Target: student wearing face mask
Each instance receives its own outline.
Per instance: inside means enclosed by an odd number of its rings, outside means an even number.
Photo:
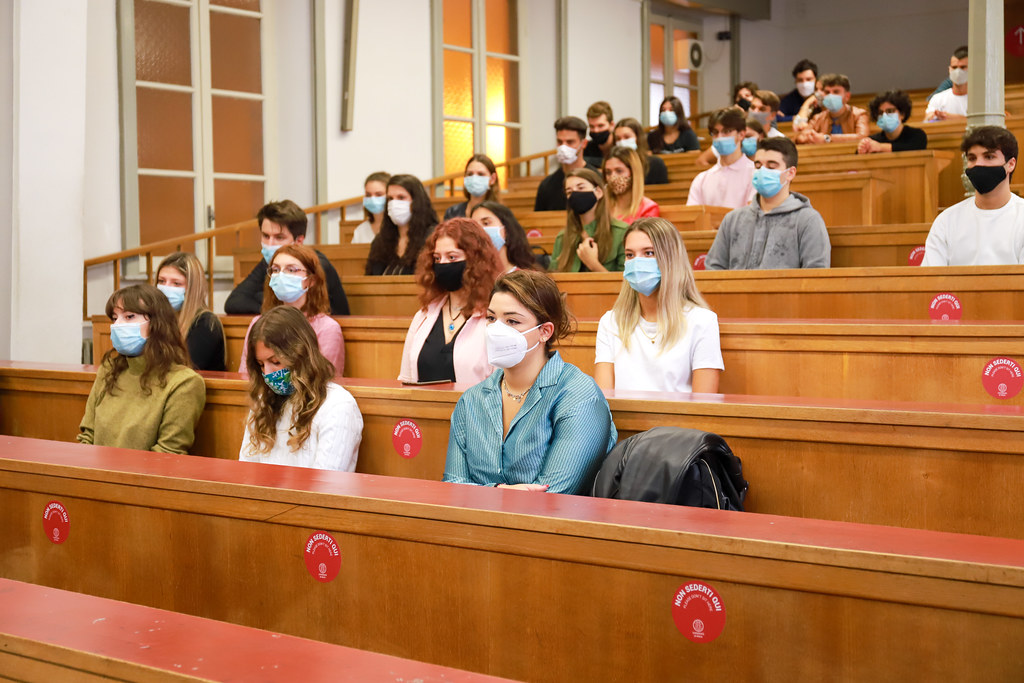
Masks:
[[[660,105],[657,127],[647,135],[648,146],[653,154],[667,154],[699,150],[699,143],[696,135],[686,118],[681,100],[673,95],[664,99]]]
[[[956,119],[965,119],[967,114],[968,98],[968,50],[965,45],[956,50],[951,57],[948,70],[949,76],[950,88],[933,93],[928,102],[924,120],[929,121]]]
[[[286,306],[298,309],[305,315],[316,335],[321,353],[335,368],[335,375],[342,375],[344,368],[344,341],[340,325],[329,316],[323,272],[311,248],[300,245],[289,245],[278,250],[272,258],[263,299],[263,315],[278,306]],[[238,369],[239,374],[247,375],[249,370],[246,360],[243,356]],[[242,348],[248,348],[248,340],[251,330],[260,319],[258,315],[250,324],[246,334],[246,341]]]
[[[808,59],[802,59],[794,66],[792,73],[795,84],[795,88],[780,99],[778,110],[780,121],[788,121],[799,112],[804,102],[814,94],[816,81],[819,73],[817,65]]]
[[[748,118],[755,118],[764,130],[761,137],[787,137],[776,126],[780,101],[778,97],[774,92],[766,90],[756,90],[753,96]]]
[[[497,369],[489,378],[464,392],[453,412],[443,481],[542,492],[581,494],[587,492],[604,458],[618,438],[606,398],[593,380],[577,368],[564,362],[552,345],[572,332],[572,323],[556,284],[546,275],[535,271],[521,270],[503,276],[496,282],[487,310],[486,344],[488,361]]]
[[[198,370],[225,371],[225,337],[222,323],[207,307],[207,285],[202,266],[195,254],[176,252],[167,257],[159,264],[156,277],[157,288],[167,297],[172,307],[177,313],[178,327],[185,340],[192,366]]]
[[[755,82],[740,82],[734,86],[733,91],[734,105],[738,106],[745,112],[749,111],[754,94],[759,88]]]
[[[499,201],[498,197],[499,187],[496,166],[488,156],[481,154],[475,154],[468,161],[465,168],[463,190],[466,201],[452,206],[447,209],[443,218],[446,221],[452,218],[469,216],[473,208],[485,201]]]
[[[490,375],[492,368],[487,362],[484,315],[490,291],[500,272],[498,256],[491,239],[475,221],[467,218],[455,218],[441,224],[428,239],[419,257],[416,274],[421,308],[414,316],[404,342],[399,380],[409,383],[447,381],[474,385]]]
[[[205,404],[205,385],[203,379],[189,367],[188,353],[174,312],[166,296],[150,284],[141,284],[120,289],[111,296],[106,305],[106,313],[111,322],[111,340],[113,348],[103,356],[87,401],[77,440],[86,444],[181,454],[186,454],[194,442],[194,430]]]
[[[252,327],[246,344],[244,361],[249,375],[249,410],[238,460],[320,469],[351,472],[355,469],[363,424],[358,406],[348,390],[333,382],[334,367],[321,353],[314,331],[302,313],[294,308],[283,306],[268,311]]]
[[[565,192],[569,209],[567,213],[567,227],[556,236],[551,258],[551,269],[560,272],[594,272],[621,271],[624,266],[623,240],[627,225],[611,216],[604,178],[597,172],[586,168],[570,172],[565,180]]]
[[[638,120],[634,118],[624,118],[617,123],[613,132],[614,144],[628,147],[637,151],[643,166],[645,185],[667,184],[669,180],[666,166],[664,161],[656,155],[652,155],[647,146],[647,136]]]
[[[798,113],[793,117],[792,121],[793,131],[798,133],[807,128],[809,121],[821,113],[825,111],[823,104],[825,94],[820,80],[817,80],[815,87],[814,92],[806,98]]]
[[[663,218],[643,218],[632,224],[626,236],[626,262],[623,285],[613,309],[602,316],[597,333],[595,379],[600,388],[669,392],[690,392],[717,393],[723,364],[717,315],[708,308],[698,289],[682,238],[674,225]]]
[[[757,119],[748,116],[745,121],[746,127],[743,139],[740,144],[743,155],[752,160],[756,150],[758,142],[765,137],[764,129]],[[709,168],[716,164],[721,155],[713,143],[709,148],[703,151],[695,160],[695,166],[704,169]]]
[[[364,193],[363,204],[365,220],[356,227],[352,239],[352,244],[371,243],[379,232],[384,218],[387,199],[386,195],[387,183],[391,176],[385,172],[376,172],[369,175],[364,182]]]
[[[976,194],[946,209],[936,217],[928,234],[922,266],[999,265],[1024,264],[1024,200],[1009,189],[1018,156],[1018,143],[1011,131],[995,126],[981,126],[965,135],[960,148],[967,162],[966,175],[976,190]]]
[[[754,163],[743,154],[742,144],[746,134],[746,120],[742,111],[733,106],[713,113],[709,121],[709,131],[714,149],[718,154],[718,162],[711,168],[698,174],[691,183],[687,198],[687,205],[716,206],[736,208],[749,204],[755,193],[751,185]]]
[[[868,114],[866,110],[849,104],[851,92],[849,79],[843,74],[827,74],[821,78],[824,94],[822,104],[825,110],[811,118],[806,127],[797,135],[796,142],[803,144],[817,144],[837,142],[857,142],[869,134]]]
[[[566,209],[566,200],[564,190],[564,184],[567,174],[575,170],[586,168],[597,171],[596,167],[586,162],[582,153],[587,132],[587,125],[582,119],[573,116],[561,117],[555,122],[558,168],[542,180],[538,187],[535,199],[534,211],[560,211]]]
[[[821,215],[814,209],[806,197],[789,189],[797,171],[797,147],[787,138],[767,138],[759,142],[754,159],[755,171],[751,181],[758,195],[751,203],[728,213],[720,225],[704,264],[708,270],[815,268],[829,267],[831,249],[828,233]]]
[[[482,203],[473,209],[471,218],[480,224],[491,240],[497,251],[501,266],[500,272],[505,273],[520,269],[537,269],[536,258],[530,246],[524,230],[508,207],[496,202],[487,202]]]
[[[614,143],[612,134],[615,124],[612,108],[608,102],[599,101],[594,103],[588,108],[586,115],[590,138],[583,152],[586,162],[592,166],[600,166],[603,159],[610,150]]]
[[[602,169],[608,192],[609,210],[613,218],[617,219],[628,225],[639,217],[660,216],[660,209],[657,203],[645,196],[642,168],[639,155],[636,151],[624,146],[617,145],[610,150],[602,165]]]
[[[394,175],[388,180],[386,194],[387,198],[386,215],[382,223],[380,232],[372,242],[365,269],[365,275],[411,275],[415,269],[416,260],[425,241],[438,222],[436,214],[428,194],[420,181],[414,175]]]
[[[258,314],[262,308],[262,299],[269,261],[276,250],[282,246],[304,243],[308,222],[305,212],[292,200],[267,203],[256,213],[261,241],[261,253],[263,257],[246,277],[230,294],[225,303],[225,313],[230,314]],[[349,315],[349,307],[345,293],[335,268],[323,254],[316,252],[325,276],[331,315]]]
[[[921,129],[905,125],[911,114],[912,104],[910,97],[902,90],[887,92],[874,98],[869,105],[870,116],[881,129],[880,133],[861,140],[858,146],[858,153],[863,154],[923,150],[927,147],[927,134]]]

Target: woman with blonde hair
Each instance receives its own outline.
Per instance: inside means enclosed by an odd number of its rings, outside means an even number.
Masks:
[[[157,269],[156,286],[168,299],[172,307],[177,313],[178,327],[186,343],[192,366],[197,370],[225,371],[225,337],[222,323],[207,307],[208,290],[202,266],[195,254],[175,252],[163,259]]]
[[[609,192],[610,211],[613,217],[620,220],[628,225],[638,218],[644,217],[661,216],[658,204],[644,195],[645,186],[643,172],[643,166],[638,152],[625,146],[617,145],[610,149],[602,164],[602,170]]]
[[[113,347],[103,357],[87,401],[77,440],[86,444],[181,454],[186,454],[193,443],[195,426],[204,408],[206,395],[204,380],[189,366],[188,355],[174,311],[165,295],[150,284],[140,284],[117,290],[106,303],[106,313],[111,322],[111,340]]]
[[[565,187],[568,208],[567,215],[567,227],[556,236],[551,258],[551,269],[560,272],[598,272],[621,271],[624,266],[623,240],[628,225],[610,215],[605,182],[600,174],[588,168],[580,168],[566,174]]]
[[[351,472],[355,469],[363,422],[358,406],[349,392],[333,381],[334,367],[320,351],[317,338],[306,317],[296,308],[280,306],[265,313],[252,325],[245,349],[244,362],[248,368],[250,407],[238,460]]]
[[[340,326],[329,314],[330,308],[323,270],[316,252],[312,248],[299,244],[291,244],[279,248],[274,254],[269,264],[262,305],[262,315],[266,315],[270,310],[282,305],[298,309],[305,315],[315,333],[321,352],[336,369],[336,374],[342,375],[344,367],[344,340]],[[247,377],[248,370],[245,358],[240,361],[238,372]],[[247,349],[249,333],[261,316],[257,316],[250,324],[243,347]]]
[[[717,393],[723,364],[717,315],[708,308],[697,287],[684,244],[675,226],[663,218],[644,218],[633,223],[625,238],[626,263],[622,288],[613,309],[601,316],[597,335],[595,378],[600,388],[675,392]]]

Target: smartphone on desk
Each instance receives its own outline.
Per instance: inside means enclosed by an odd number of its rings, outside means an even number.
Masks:
[[[423,386],[432,385],[454,383],[450,380],[440,379],[442,380],[416,381],[407,381],[403,380],[401,384],[408,386]]]

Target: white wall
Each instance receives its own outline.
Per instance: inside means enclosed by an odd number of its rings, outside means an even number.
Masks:
[[[729,30],[729,17],[720,15],[709,15],[703,20],[702,40],[705,50],[705,64],[700,74],[700,111],[707,112],[728,105],[731,101],[732,84],[731,79],[731,41],[717,41],[716,36],[718,32]],[[702,125],[696,129],[698,136],[706,137],[706,126]],[[747,36],[741,35],[741,44]]]
[[[6,246],[12,243],[12,227],[13,153],[13,49],[0,49],[0,205],[4,214],[0,218],[0,293],[12,291],[11,253]],[[11,297],[0,295],[0,359],[11,358]],[[13,39],[13,0],[0,0],[0,46],[11,46]]]
[[[594,101],[603,100],[611,104],[616,118],[633,117],[644,119],[641,111],[643,58],[641,44],[640,0],[616,0],[612,2],[597,3],[590,0],[569,0],[567,30],[568,54],[568,93],[569,113],[585,119],[586,110]],[[525,154],[538,150],[523,149]]]
[[[524,155],[555,147],[553,123],[558,116],[558,4],[556,0],[520,0],[518,4],[520,31],[520,116],[523,127],[521,133],[521,151]]]

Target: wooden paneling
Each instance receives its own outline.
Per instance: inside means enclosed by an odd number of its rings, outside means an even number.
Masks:
[[[777,671],[802,680],[868,680],[884,674],[899,680],[1013,680],[1024,666],[1024,544],[1016,541],[512,491],[56,444],[4,441],[0,555],[6,577],[439,664],[531,681],[601,680],[678,681],[681,661],[692,680],[709,680],[720,674],[723,660],[740,680],[778,679]],[[671,616],[677,591],[696,580],[707,583],[721,596],[727,623],[714,645],[691,643],[678,631]],[[330,533],[340,546],[341,571],[335,580],[322,584],[308,575],[303,559],[304,545],[315,530]],[[41,531],[41,510],[57,498],[72,517],[68,541],[54,546]]]

